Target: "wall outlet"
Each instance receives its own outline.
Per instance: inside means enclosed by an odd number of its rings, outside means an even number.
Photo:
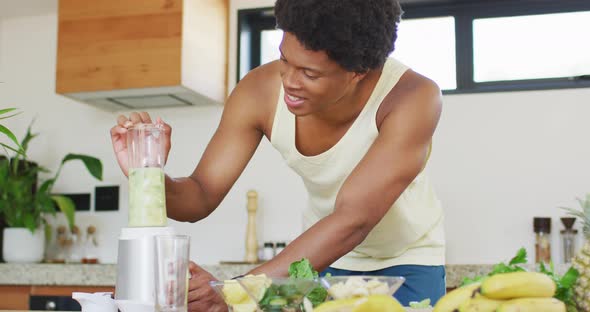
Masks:
[[[96,186],[95,189],[95,211],[115,211],[119,210],[119,186]]]
[[[65,193],[60,194],[55,194],[57,195],[61,195],[69,198],[74,202],[76,211],[90,211],[91,195],[90,193]]]

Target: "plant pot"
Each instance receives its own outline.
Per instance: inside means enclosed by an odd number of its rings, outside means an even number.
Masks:
[[[42,228],[37,229],[33,234],[27,228],[5,228],[3,232],[3,257],[5,262],[10,263],[37,263],[43,260],[45,244],[44,246],[45,235]]]

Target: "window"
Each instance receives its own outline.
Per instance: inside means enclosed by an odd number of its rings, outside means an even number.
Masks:
[[[408,3],[401,0],[405,12],[399,27],[395,50],[392,55],[418,72],[434,80],[446,94],[564,88],[590,87],[590,33],[590,0],[562,0],[558,1],[530,0],[513,1],[505,0],[479,0],[465,1],[447,0],[413,1]],[[242,11],[238,12],[239,40],[238,80],[254,67],[278,58],[278,46],[282,37],[282,31],[276,30],[272,8]]]
[[[455,32],[454,17],[421,18],[404,20],[400,23],[398,30],[398,37],[395,44],[395,49],[392,56],[409,66],[415,71],[428,77],[435,81],[443,90],[452,90],[456,89],[456,69]]]
[[[279,47],[283,35],[283,31],[278,29],[274,29],[272,30],[263,30],[261,34],[261,54],[260,58],[261,60],[260,64],[264,64],[269,62],[280,58],[280,54]]]
[[[480,82],[569,77],[575,77],[590,73],[590,12],[565,13],[477,19],[473,22],[474,55],[474,82]],[[576,32],[582,36],[582,30],[586,35],[586,40],[580,40],[581,36],[575,36]]]

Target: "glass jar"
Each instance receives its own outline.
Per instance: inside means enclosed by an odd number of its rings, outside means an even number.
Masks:
[[[541,263],[539,262],[550,263],[551,261],[551,241],[550,237],[551,229],[551,218],[535,217],[534,221],[535,243],[535,263]]]
[[[78,226],[74,225],[71,231],[71,236],[70,250],[67,262],[70,263],[79,263],[82,261],[83,253],[83,247],[82,234]]]
[[[166,226],[167,222],[165,191],[165,177],[163,169],[165,163],[165,159],[163,144],[164,130],[162,125],[156,124],[136,124],[128,129],[127,138],[127,142],[129,162],[129,227],[141,227]]]
[[[286,248],[286,243],[284,242],[277,242],[276,245],[275,255],[277,255]]]
[[[84,255],[82,259],[82,263],[90,264],[94,264],[98,263],[98,242],[96,232],[96,227],[91,225],[92,226],[88,226],[86,238],[84,246]]]
[[[562,217],[561,220],[565,228],[565,229],[560,232],[562,237],[563,255],[563,262],[567,264],[571,263],[572,260],[575,255],[576,245],[575,247],[576,238],[578,230],[572,228],[576,219],[571,217]]]
[[[266,260],[267,261],[271,260],[275,255],[275,250],[274,243],[272,242],[265,242],[264,245],[263,251],[263,255],[262,259]]]

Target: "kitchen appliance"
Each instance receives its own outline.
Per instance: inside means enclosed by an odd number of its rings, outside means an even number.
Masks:
[[[72,293],[72,298],[77,301],[78,301],[81,306],[81,312],[117,312],[117,307],[114,301],[111,296],[112,296],[112,292],[87,293],[77,292]],[[59,307],[60,310],[65,307]]]
[[[31,295],[29,298],[29,309],[36,311],[82,311],[81,306],[76,300],[69,296],[49,296]]]
[[[122,229],[119,239],[117,267],[116,300],[123,300],[134,301],[151,304],[155,303],[155,274],[156,263],[155,236],[160,235],[174,235],[174,230],[169,227],[140,227],[136,228],[128,227]]]
[[[120,309],[128,311],[140,310],[145,312],[154,310],[155,298],[155,284],[156,254],[155,237],[159,235],[174,235],[173,229],[167,226],[164,183],[164,153],[162,140],[164,136],[162,125],[156,124],[138,124],[128,129],[127,140],[129,171],[129,214],[128,227],[123,228],[119,237],[115,300]]]

